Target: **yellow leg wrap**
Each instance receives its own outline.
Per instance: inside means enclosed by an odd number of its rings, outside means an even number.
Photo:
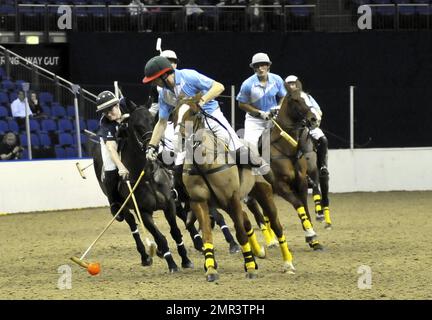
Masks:
[[[288,244],[287,244],[285,236],[284,235],[280,238],[278,238],[282,255],[284,261],[291,262],[293,258],[291,252],[289,251]]]
[[[308,229],[312,228],[312,225],[308,218],[306,214],[305,208],[302,206],[303,207],[299,207],[297,210],[299,218],[302,220],[303,227],[306,229]]]
[[[265,240],[266,245],[270,245],[272,238],[271,233],[266,226],[267,225],[262,224],[260,227],[261,230]]]
[[[259,256],[261,253],[261,247],[257,240],[256,236],[253,229],[252,229],[247,232],[248,237],[248,241],[252,248],[252,253],[253,251],[254,255]]]
[[[330,213],[329,207],[324,207],[323,211],[324,215],[325,222],[328,224],[331,224]]]
[[[317,201],[321,201],[321,197],[318,193],[317,195],[314,195],[313,198],[314,202]]]
[[[269,232],[270,232],[271,240],[275,238],[276,238],[276,236],[272,228],[271,229],[269,218],[266,216],[264,216],[264,218],[265,224]]]
[[[246,269],[256,269],[256,264],[253,260],[253,258],[252,254],[248,255],[247,253],[251,253],[251,245],[248,243],[244,244],[246,245],[241,246],[241,249],[243,253],[245,261],[245,265]],[[246,256],[245,254],[246,252]]]
[[[212,243],[204,243],[204,247],[205,263],[206,268],[212,267],[213,269],[215,266],[214,251],[214,247]]]

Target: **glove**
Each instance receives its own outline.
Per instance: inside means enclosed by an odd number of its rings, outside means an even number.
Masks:
[[[129,172],[126,167],[123,166],[119,168],[118,171],[119,176],[124,180],[127,180],[129,176]]]
[[[260,111],[259,112],[259,117],[264,120],[270,120],[271,117],[270,112]]]
[[[313,129],[319,127],[320,125],[321,120],[321,116],[317,109],[311,108],[310,110],[313,114],[314,116],[310,119],[311,121],[311,125]]]
[[[155,161],[157,158],[158,154],[157,147],[153,145],[149,144],[146,151],[146,159],[150,161]]]

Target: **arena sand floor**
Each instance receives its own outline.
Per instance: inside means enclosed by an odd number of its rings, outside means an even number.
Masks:
[[[133,239],[126,223],[115,222],[88,255],[88,260],[100,262],[102,269],[100,275],[92,276],[68,259],[73,255],[80,256],[105,226],[111,217],[107,208],[0,216],[0,299],[184,299],[191,300],[206,299],[203,293],[211,291],[211,299],[432,299],[431,286],[432,282],[430,246],[432,242],[432,192],[387,192],[383,193],[352,193],[331,195],[333,230],[327,232],[321,224],[315,223],[319,238],[325,247],[325,252],[313,252],[305,243],[300,224],[293,208],[281,198],[276,198],[279,213],[297,270],[295,275],[281,273],[282,263],[279,247],[268,250],[268,258],[259,261],[259,278],[252,280],[245,279],[241,253],[230,255],[220,228],[214,230],[216,255],[219,266],[220,279],[214,283],[207,283],[204,276],[202,255],[194,250],[188,234],[184,231],[184,239],[195,268],[169,275],[165,261],[155,257],[152,267],[142,267]],[[72,267],[71,289],[58,289],[59,276],[58,268],[66,264]],[[369,266],[372,272],[371,289],[358,289],[360,275],[357,270],[362,266]],[[180,265],[180,260],[161,212],[156,212],[156,222],[167,237],[176,262]],[[263,244],[262,233],[257,232],[258,238]],[[232,222],[225,216],[232,230]]]

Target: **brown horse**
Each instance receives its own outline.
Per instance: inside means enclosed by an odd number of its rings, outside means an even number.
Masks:
[[[236,232],[236,237],[240,245],[244,258],[244,266],[247,278],[257,278],[257,264],[254,257],[264,258],[266,254],[265,249],[259,245],[250,222],[242,207],[241,200],[248,194],[255,198],[267,213],[271,226],[278,238],[284,262],[283,271],[293,273],[295,269],[292,264],[292,256],[290,252],[277,214],[277,210],[274,204],[271,185],[264,180],[262,176],[253,175],[249,167],[238,168],[230,154],[227,150],[226,143],[217,138],[211,130],[205,129],[205,120],[209,115],[197,109],[196,102],[200,100],[198,96],[188,99],[183,99],[176,108],[174,112],[174,120],[175,126],[179,125],[181,134],[185,137],[186,159],[183,169],[183,181],[190,198],[191,209],[199,221],[204,244],[205,266],[207,281],[215,281],[218,277],[209,212],[209,206],[217,207],[226,211],[233,221]],[[194,156],[189,159],[188,154]]]
[[[307,204],[307,195],[308,187],[306,175],[307,173],[307,163],[304,157],[299,157],[298,148],[281,136],[282,130],[287,133],[296,141],[298,141],[301,133],[305,128],[306,123],[313,115],[308,107],[300,96],[300,91],[296,90],[290,96],[286,96],[282,104],[275,121],[278,125],[271,129],[270,142],[271,166],[274,176],[274,180],[273,185],[275,192],[291,203],[296,210],[301,221],[305,234],[306,241],[313,250],[322,250],[323,248],[317,239],[317,235],[313,228]]]

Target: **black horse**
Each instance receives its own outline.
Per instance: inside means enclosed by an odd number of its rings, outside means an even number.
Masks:
[[[144,151],[150,139],[152,132],[152,118],[147,108],[143,107],[137,107],[132,103],[128,101],[127,106],[130,116],[127,120],[123,121],[122,127],[120,131],[119,151],[122,161],[129,171],[131,184],[134,185],[143,169],[145,173],[134,193],[144,225],[153,236],[158,248],[157,252],[159,257],[163,257],[167,262],[170,272],[177,272],[178,268],[170,252],[166,238],[159,230],[153,221],[153,212],[157,210],[163,210],[165,217],[169,224],[171,236],[176,242],[178,252],[182,259],[182,268],[192,268],[193,264],[189,259],[182,239],[182,235],[177,225],[176,218],[176,207],[171,188],[172,180],[167,170],[155,163],[147,163]],[[124,217],[132,232],[137,245],[137,249],[141,255],[143,265],[151,265],[151,259],[147,254],[137,231],[136,221],[131,213],[123,210]],[[99,143],[91,142],[89,154],[93,157],[95,173],[102,189],[105,194],[105,188],[101,179],[102,167],[103,163]],[[129,194],[129,190],[125,182],[119,182],[119,191],[124,200]],[[134,210],[134,206],[131,200],[126,207],[130,210]]]

